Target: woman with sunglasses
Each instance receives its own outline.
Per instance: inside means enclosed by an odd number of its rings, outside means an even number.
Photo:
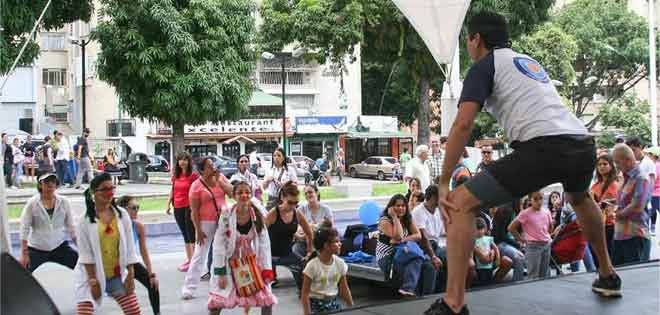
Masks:
[[[302,276],[301,278],[303,257],[294,253],[292,247],[295,234],[300,226],[306,236],[306,258],[310,255],[313,250],[313,236],[312,229],[302,212],[298,210],[299,196],[299,191],[297,185],[292,182],[288,182],[283,185],[280,195],[279,205],[271,210],[270,210],[265,219],[271,242],[271,251],[273,262],[273,272],[277,265],[285,266],[290,270],[294,277],[299,292],[302,285]],[[277,283],[276,279],[273,284]]]
[[[147,289],[150,302],[154,315],[160,315],[160,305],[159,284],[156,275],[153,271],[150,256],[147,248],[145,234],[145,229],[142,223],[137,220],[138,212],[140,207],[136,198],[126,195],[118,199],[117,205],[127,210],[130,216],[133,228],[133,239],[138,257],[141,258],[142,262],[134,265],[135,278]]]
[[[71,247],[66,239],[67,232],[75,243],[76,237],[69,200],[55,193],[57,186],[57,176],[50,172],[39,177],[37,189],[39,193],[26,203],[21,216],[21,257],[20,262],[28,271],[32,272],[45,262],[55,262],[71,269],[75,267],[79,254]]]
[[[230,179],[230,183],[244,182],[248,183],[252,192],[253,197],[256,197],[252,199],[254,204],[255,199],[261,203],[261,186],[260,182],[255,174],[250,171],[250,158],[248,154],[243,154],[238,157],[237,162],[238,168],[238,172],[232,175]]]
[[[77,227],[79,258],[74,271],[75,298],[77,305],[76,315],[92,315],[99,309],[104,293],[112,297],[120,306],[124,314],[131,315],[140,314],[140,309],[134,289],[134,265],[140,263],[132,237],[133,237],[133,225],[127,211],[116,206],[114,202],[114,192],[116,188],[112,183],[112,177],[105,172],[96,176],[91,182],[89,187],[85,192],[86,212]]]

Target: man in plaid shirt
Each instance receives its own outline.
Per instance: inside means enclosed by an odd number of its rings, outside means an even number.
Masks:
[[[633,151],[626,144],[619,144],[615,146],[613,154],[614,161],[617,167],[624,175],[624,182],[619,191],[618,195],[612,259],[613,265],[619,265],[634,262],[640,262],[642,259],[642,252],[646,241],[650,243],[649,225],[649,218],[645,208],[651,196],[651,185],[648,177],[640,171],[640,169],[636,162]]]
[[[434,182],[436,177],[440,176],[442,168],[443,162],[443,153],[441,147],[442,143],[440,138],[436,136],[432,136],[430,142],[431,152],[426,163],[429,168],[430,173],[431,177],[431,181]]]

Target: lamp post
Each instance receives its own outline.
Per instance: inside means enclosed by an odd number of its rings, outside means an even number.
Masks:
[[[286,143],[286,78],[285,65],[287,61],[288,57],[282,54],[278,57],[275,56],[275,54],[265,51],[261,55],[263,59],[269,60],[278,59],[281,65],[282,101],[282,147],[288,155],[288,149]],[[302,48],[298,48],[292,52],[292,58],[297,58],[303,55],[306,51]]]
[[[86,75],[86,62],[85,49],[86,45],[91,41],[83,39],[78,40],[74,39],[70,39],[70,43],[79,46],[81,49],[81,72],[82,76],[81,80],[82,108],[82,131],[86,126],[86,89],[85,85]]]
[[[648,16],[649,38],[649,56],[650,60],[649,73],[650,102],[651,108],[651,139],[653,147],[658,145],[658,123],[657,100],[656,56],[656,41],[655,18],[655,0],[648,0]]]

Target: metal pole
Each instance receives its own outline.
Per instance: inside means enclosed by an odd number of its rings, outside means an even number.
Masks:
[[[88,42],[87,42],[83,39],[80,46],[81,47],[82,69],[81,88],[82,86],[82,129],[84,130],[86,127],[86,83],[86,64],[85,47]]]
[[[24,53],[26,47],[30,40],[34,35],[38,25],[40,25],[43,18],[52,1],[53,0],[49,0],[46,4],[39,17],[35,22],[33,27],[30,33],[18,54],[9,70],[6,74],[6,76],[4,80],[0,86],[0,95],[4,87],[11,74]]]
[[[655,20],[655,0],[648,0],[648,15],[649,37],[650,60],[649,79],[651,113],[651,136],[652,146],[658,146],[658,122],[657,99],[656,54],[656,43]]]
[[[286,83],[285,64],[285,56],[281,56],[281,68],[282,72],[281,76],[282,84],[282,105],[283,109],[282,118],[282,124],[283,128],[282,133],[282,145],[285,153],[289,153],[287,152],[286,139],[286,112],[285,87]]]

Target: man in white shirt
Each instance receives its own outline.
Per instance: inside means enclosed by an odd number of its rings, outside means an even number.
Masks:
[[[641,175],[646,175],[649,179],[649,186],[652,190],[655,184],[655,180],[657,179],[656,168],[655,163],[643,152],[644,146],[638,137],[632,137],[625,142],[631,148],[638,163]],[[644,239],[644,245],[642,250],[641,261],[647,261],[650,259],[651,243],[650,239]],[[650,219],[654,210],[647,204],[645,206],[645,210],[648,214]],[[649,227],[656,222],[652,222],[648,225]]]
[[[64,184],[65,179],[68,172],[68,162],[70,158],[71,149],[69,144],[67,140],[63,135],[61,131],[58,131],[56,135],[57,149],[55,158],[55,162],[56,172],[58,180],[58,185],[60,186]]]
[[[427,158],[428,160],[429,150],[428,146],[424,145],[419,145],[416,149],[416,157],[409,161],[406,167],[404,178],[405,182],[410,182],[411,179],[416,178],[420,180],[422,192],[427,188],[431,184],[430,172],[429,168],[426,164]]]
[[[431,185],[425,191],[425,202],[418,205],[412,212],[412,219],[422,235],[421,245],[426,254],[430,257],[431,262],[436,272],[433,278],[435,279],[435,292],[441,292],[445,285],[446,281],[446,234],[444,226],[438,206],[438,191],[437,186]]]

